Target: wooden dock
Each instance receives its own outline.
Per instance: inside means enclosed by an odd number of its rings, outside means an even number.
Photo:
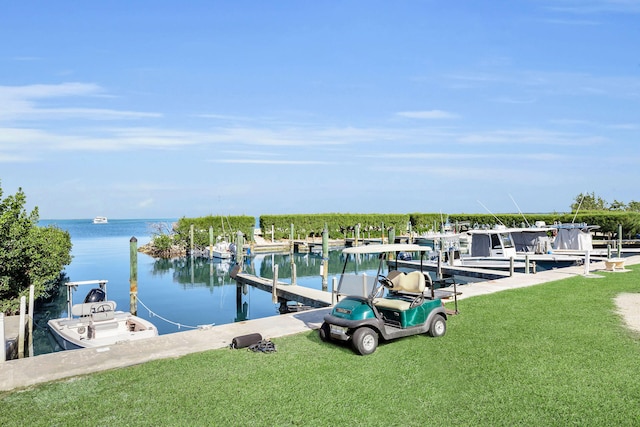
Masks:
[[[328,291],[324,291],[286,283],[278,281],[276,285],[276,295],[279,300],[294,301],[304,305],[317,308],[328,307],[332,305],[332,294]],[[245,273],[237,273],[234,278],[238,285],[249,285],[270,293],[274,295],[273,284],[273,280],[259,277]]]
[[[497,270],[471,267],[456,266],[452,266],[443,263],[441,266],[442,275],[447,276],[463,276],[486,280],[494,280],[510,277],[510,272],[501,271]],[[400,260],[393,260],[388,263],[395,266],[397,262],[399,268],[404,268],[418,270],[420,269],[420,260],[408,260],[404,261]],[[436,265],[424,263],[422,267],[424,271],[437,272],[438,269]]]

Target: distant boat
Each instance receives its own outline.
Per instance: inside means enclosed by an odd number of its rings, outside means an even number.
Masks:
[[[94,218],[93,221],[94,224],[104,224],[108,223],[108,221],[107,217],[102,216],[98,216]]]
[[[115,311],[116,302],[106,300],[106,280],[90,280],[92,281],[72,282],[66,283],[67,293],[68,317],[48,320],[48,326],[60,347],[65,350],[100,347],[118,343],[154,337],[158,335],[157,328],[150,322],[134,315],[129,312]],[[72,301],[72,291],[79,285],[99,285],[98,289],[94,288],[87,294],[84,303],[74,305]]]

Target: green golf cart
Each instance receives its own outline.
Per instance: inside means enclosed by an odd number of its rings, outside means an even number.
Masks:
[[[431,248],[412,244],[389,244],[385,245],[373,245],[345,248],[342,253],[346,255],[345,270],[350,257],[355,257],[376,254],[379,258],[377,277],[371,277],[342,273],[337,291],[339,300],[330,313],[326,315],[319,331],[320,338],[326,342],[334,341],[351,342],[353,348],[359,355],[368,355],[376,350],[379,340],[387,341],[412,335],[428,333],[431,337],[440,337],[445,334],[447,314],[442,301],[434,296],[433,284],[428,273],[421,271],[425,253]],[[394,259],[418,254],[420,258],[420,269],[406,273],[392,267],[393,263],[388,257],[394,253]],[[386,275],[382,274],[388,267],[389,271]]]

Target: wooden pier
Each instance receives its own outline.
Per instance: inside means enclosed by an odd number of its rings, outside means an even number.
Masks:
[[[510,277],[510,273],[508,272],[490,269],[458,266],[452,266],[443,263],[440,267],[443,276],[463,276],[486,280],[493,280]],[[421,265],[419,260],[393,260],[388,262],[394,266],[395,266],[397,261],[398,268],[405,268],[409,269],[420,270]],[[439,268],[435,265],[425,263],[421,266],[424,271],[437,272]]]
[[[293,285],[278,281],[276,284],[275,294],[279,300],[294,301],[307,306],[317,308],[328,307],[332,305],[332,296],[331,292],[314,289],[297,285]],[[274,295],[273,280],[259,277],[250,274],[242,273],[237,273],[234,278],[238,285],[249,285],[270,293]]]

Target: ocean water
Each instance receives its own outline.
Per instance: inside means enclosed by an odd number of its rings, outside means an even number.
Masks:
[[[232,264],[204,258],[187,258],[160,260],[137,252],[138,300],[138,315],[153,322],[161,335],[188,330],[203,325],[217,325],[252,319],[258,319],[279,314],[279,303],[273,303],[271,294],[251,287],[238,287],[229,275]],[[39,226],[53,225],[70,233],[72,245],[72,263],[64,269],[68,281],[108,280],[107,289],[108,299],[116,302],[118,310],[130,311],[129,285],[130,273],[130,239],[135,236],[138,247],[150,242],[155,224],[170,225],[175,219],[159,219],[111,220],[106,224],[93,224],[91,219],[76,220],[41,220]],[[67,316],[66,292],[62,291],[54,300],[37,303],[34,315],[34,353],[41,354],[56,351],[56,344],[47,327],[48,319]],[[273,265],[279,265],[279,281],[290,282],[291,259],[289,254],[260,254],[245,260],[245,271],[263,277],[273,278]],[[321,256],[314,254],[294,254],[298,285],[321,289],[320,276]],[[329,262],[330,278],[340,274],[343,262],[339,251],[331,251]],[[80,286],[73,294],[74,303],[82,302],[92,286]],[[376,257],[362,260],[361,271],[375,271],[378,262]]]
[[[174,333],[202,325],[223,324],[249,319],[256,319],[278,314],[278,304],[272,303],[270,294],[251,288],[242,289],[238,293],[236,283],[229,278],[230,264],[202,259],[157,260],[138,251],[137,258],[138,297],[138,316],[152,320],[161,334]],[[91,219],[77,220],[41,220],[39,226],[53,225],[70,233],[72,245],[72,263],[63,270],[69,281],[78,281],[103,279],[108,280],[107,289],[108,299],[116,301],[118,310],[129,311],[130,305],[129,289],[130,269],[130,238],[136,237],[138,246],[150,242],[154,224],[170,224],[173,219],[111,220],[106,224],[93,224]],[[45,322],[51,318],[65,317],[67,313],[66,292],[62,291],[55,300],[35,304],[34,353],[40,354],[56,351],[55,344]],[[80,286],[73,296],[74,303],[82,302],[92,286]]]

